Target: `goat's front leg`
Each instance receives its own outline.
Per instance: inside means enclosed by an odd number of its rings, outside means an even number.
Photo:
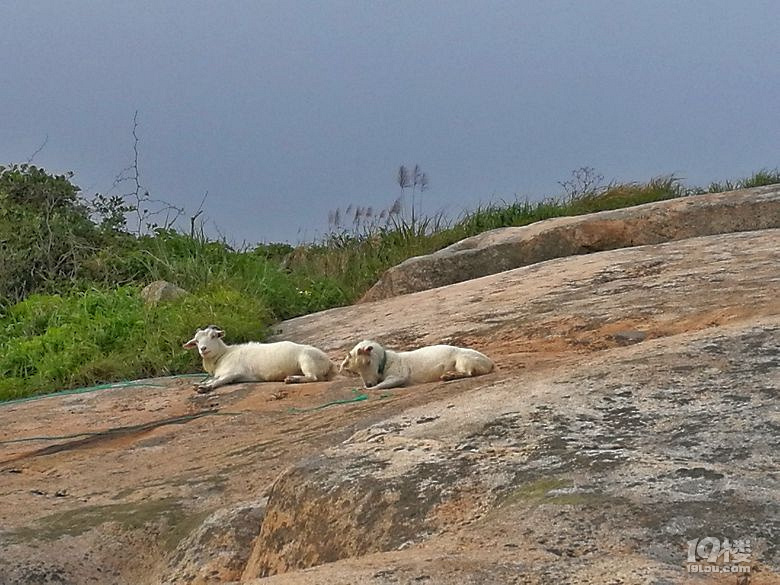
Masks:
[[[406,376],[394,376],[386,378],[381,382],[369,389],[387,389],[392,388],[399,387],[403,386],[406,382]]]
[[[303,383],[312,382],[318,382],[318,377],[311,375],[289,375],[284,379],[284,383],[287,384]]]
[[[440,381],[448,381],[470,377],[474,375],[467,372],[463,372],[456,370],[450,370],[443,373],[440,377]]]
[[[219,387],[236,382],[244,381],[241,373],[233,373],[211,378],[199,383],[196,388],[198,393],[207,393],[212,391]]]

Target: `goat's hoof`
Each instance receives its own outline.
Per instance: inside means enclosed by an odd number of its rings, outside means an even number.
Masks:
[[[200,394],[205,394],[209,393],[214,389],[209,386],[197,386],[196,388],[196,392]]]

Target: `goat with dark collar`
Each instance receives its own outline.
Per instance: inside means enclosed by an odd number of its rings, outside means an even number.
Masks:
[[[437,345],[424,347],[413,351],[399,352],[384,348],[381,344],[371,340],[364,340],[357,344],[348,354],[341,365],[341,371],[347,370],[360,375],[366,388],[384,389],[440,380],[449,380],[486,374],[493,370],[494,364],[487,356],[475,350],[447,345]]]

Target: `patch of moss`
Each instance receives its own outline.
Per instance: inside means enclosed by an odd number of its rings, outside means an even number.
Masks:
[[[601,503],[607,501],[614,501],[614,497],[598,492],[551,493],[574,486],[572,480],[562,477],[545,477],[525,484],[507,494],[500,505],[535,505],[542,504],[565,505],[588,505]]]
[[[572,481],[561,477],[548,477],[529,482],[514,490],[509,493],[504,500],[504,504],[529,503],[544,499],[548,492],[557,489],[569,487],[572,485]]]
[[[78,536],[96,527],[106,523],[117,523],[125,530],[136,530],[149,523],[159,523],[163,518],[168,526],[179,527],[186,519],[185,510],[180,502],[170,498],[151,501],[115,504],[99,506],[88,506],[56,513],[39,519],[29,526],[5,533],[7,539],[17,541],[44,540],[48,541],[56,540],[64,536]]]

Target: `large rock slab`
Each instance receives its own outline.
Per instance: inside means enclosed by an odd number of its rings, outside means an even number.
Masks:
[[[629,583],[683,582],[686,542],[711,536],[753,540],[755,569],[779,570],[780,486],[772,471],[775,452],[780,445],[777,401],[780,372],[780,230],[760,232],[715,236],[552,261],[434,290],[292,320],[284,324],[281,335],[309,341],[315,335],[328,348],[357,328],[357,336],[392,340],[405,346],[442,341],[466,342],[499,356],[499,376],[467,381],[469,388],[359,431],[346,442],[285,472],[271,490],[267,515],[244,577],[280,574],[268,583],[387,583],[602,582],[604,574]],[[539,362],[540,354],[557,360],[552,368]]]
[[[763,187],[713,194],[698,195],[580,216],[555,218],[538,222],[527,226],[495,229],[463,240],[430,255],[414,257],[386,271],[375,285],[361,298],[362,303],[434,288],[556,258],[709,235],[780,227],[780,185]]]
[[[531,373],[523,378],[483,384],[479,391],[432,402],[359,431],[343,444],[292,468],[278,479],[270,494],[269,510],[245,576],[273,574],[316,565],[318,570],[289,573],[267,583],[497,583],[603,583],[605,574],[614,582],[649,583],[684,581],[687,541],[709,537],[750,540],[753,573],[780,570],[780,481],[775,472],[780,439],[777,426],[780,355],[780,316],[649,341],[631,348],[606,350],[585,363],[565,364],[555,372]],[[377,551],[393,551],[384,557],[374,554],[362,562],[322,564]]]
[[[193,393],[191,378],[149,380],[99,391],[0,405],[0,584],[57,583],[65,585],[253,582],[265,575],[269,583],[509,583],[590,582],[656,583],[685,581],[686,540],[711,536],[754,540],[752,585],[767,581],[780,566],[776,552],[778,487],[776,483],[780,229],[699,238],[549,261],[458,284],[295,319],[280,325],[280,337],[318,344],[337,360],[361,337],[373,337],[399,349],[446,340],[478,347],[496,360],[498,369],[485,377],[363,394],[352,377],[290,387],[275,383],[229,385],[206,397]]]

